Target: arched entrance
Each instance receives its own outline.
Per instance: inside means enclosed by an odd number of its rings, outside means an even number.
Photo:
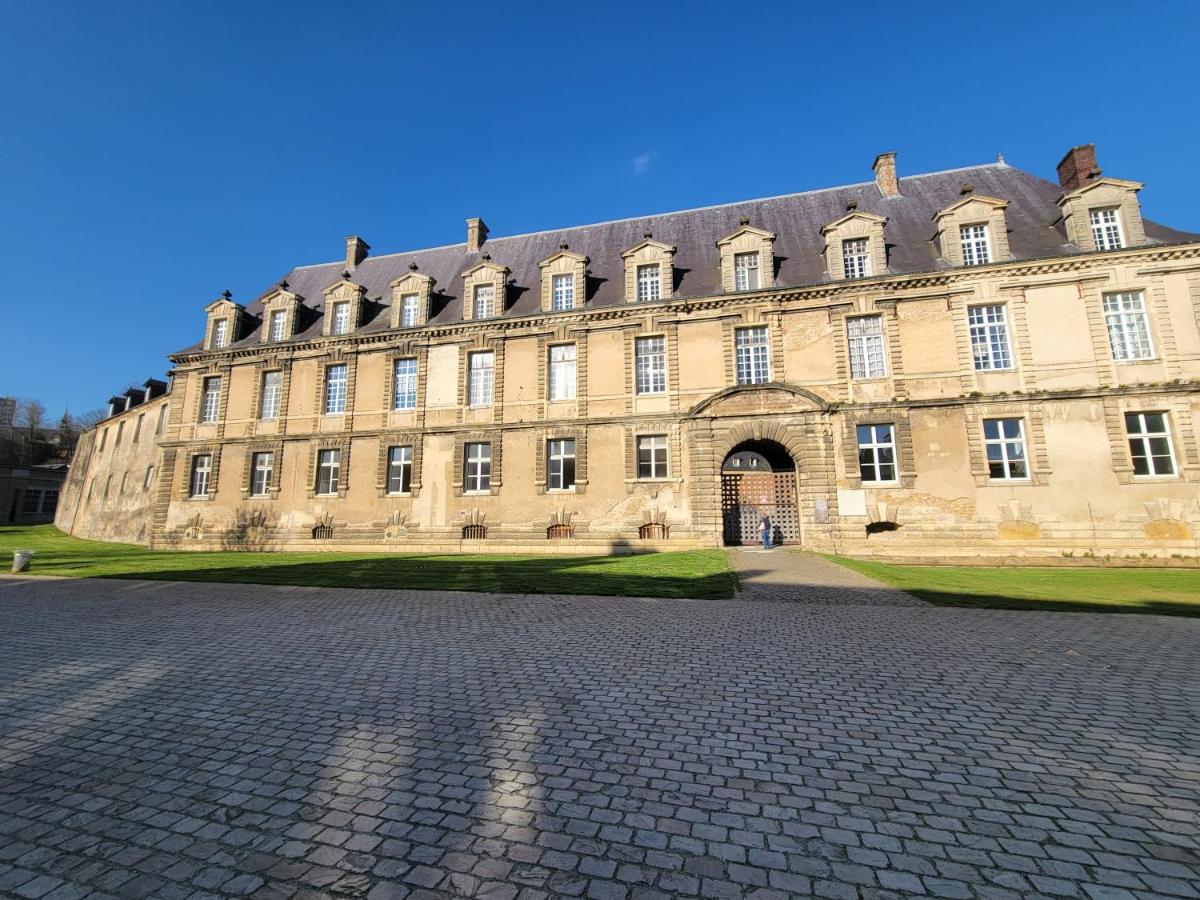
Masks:
[[[761,543],[761,523],[764,516],[769,516],[772,526],[772,544],[794,544],[800,542],[800,527],[795,464],[787,450],[781,444],[768,440],[749,440],[736,445],[726,456],[721,469],[721,493],[724,543],[728,545],[753,545]]]

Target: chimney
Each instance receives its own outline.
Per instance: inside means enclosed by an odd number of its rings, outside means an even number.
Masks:
[[[353,235],[346,237],[346,269],[352,270],[368,256],[370,247],[365,240],[358,236]]]
[[[881,194],[886,197],[891,196],[897,196],[899,192],[895,164],[896,151],[878,154],[873,164],[873,170],[876,184]]]
[[[466,220],[467,228],[467,248],[468,252],[477,252],[486,241],[488,233],[488,228],[481,218],[470,218]]]
[[[1073,191],[1085,185],[1092,179],[1099,176],[1101,172],[1097,165],[1094,143],[1072,147],[1057,165],[1060,186],[1066,191]]]

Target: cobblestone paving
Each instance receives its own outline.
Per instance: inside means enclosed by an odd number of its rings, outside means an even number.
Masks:
[[[864,586],[838,604],[738,600],[729,602],[356,591],[101,581],[0,581],[0,895],[8,897],[592,897],[1084,897],[1196,897],[1200,891],[1200,620],[952,609],[872,603]]]
[[[921,602],[900,590],[891,588],[819,556],[794,550],[777,547],[769,550],[757,549],[732,549],[727,551],[732,567],[737,571],[740,584],[739,594],[743,599],[800,601],[809,604],[832,604],[842,606],[849,604],[924,606]]]

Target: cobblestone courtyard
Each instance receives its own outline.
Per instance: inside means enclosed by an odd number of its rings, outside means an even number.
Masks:
[[[975,611],[927,607],[863,580],[790,591],[769,583],[736,602],[416,593],[105,581],[0,581],[0,895],[16,897],[404,897],[892,897],[1197,897],[1200,890],[1200,620],[1137,616]]]

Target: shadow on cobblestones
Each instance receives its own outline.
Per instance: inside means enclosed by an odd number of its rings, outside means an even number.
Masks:
[[[119,897],[641,897],[1142,896],[1188,896],[1197,889],[1200,794],[1200,631],[1192,621],[967,611],[914,605],[637,600],[76,581],[9,583],[0,588],[0,896],[83,896],[84,888]]]

